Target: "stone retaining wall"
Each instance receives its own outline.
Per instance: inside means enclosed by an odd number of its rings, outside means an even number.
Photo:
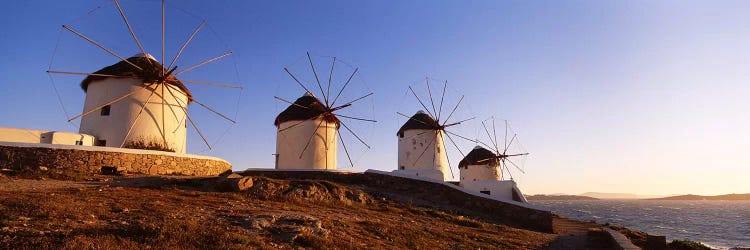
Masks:
[[[87,173],[100,173],[104,166],[113,167],[124,173],[130,173],[160,175],[174,175],[207,176],[218,175],[232,168],[231,164],[218,158],[189,155],[146,150],[118,149],[101,147],[69,146],[62,148],[41,144],[37,146],[27,144],[23,145],[9,145],[5,143],[0,146],[0,167],[18,171],[42,167],[67,171],[75,171]]]

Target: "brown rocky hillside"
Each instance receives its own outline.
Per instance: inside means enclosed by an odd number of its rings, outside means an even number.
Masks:
[[[408,185],[399,186],[373,179],[368,182],[365,175],[333,174],[329,177],[310,179],[245,173],[248,177],[238,176],[206,178],[137,176],[96,176],[77,181],[50,180],[38,176],[34,179],[0,176],[0,249],[331,249],[571,249],[612,249],[611,242],[590,232],[601,225],[556,219],[554,233],[536,229],[540,225],[530,224],[477,210],[473,213],[465,209],[467,204],[452,205],[434,200],[451,200],[450,195],[433,199]],[[377,182],[390,187],[378,188]]]

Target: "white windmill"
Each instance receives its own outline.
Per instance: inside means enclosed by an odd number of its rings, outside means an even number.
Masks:
[[[510,127],[505,120],[505,135],[502,147],[498,146],[499,142],[497,138],[494,117],[481,122],[482,126],[492,145],[488,145],[482,142],[477,142],[491,149],[478,145],[471,151],[459,162],[460,180],[459,185],[467,189],[480,192],[488,195],[504,199],[524,202],[526,201],[523,195],[513,179],[509,165],[513,166],[521,172],[524,173],[523,169],[510,158],[524,157],[529,154],[525,152],[519,153],[510,152],[511,145],[518,144],[517,135],[514,133],[512,137],[508,141],[508,135]],[[492,130],[490,131],[485,123],[491,119],[492,121]],[[503,177],[506,172],[510,178],[507,180]]]
[[[209,148],[211,146],[188,112],[188,106],[194,103],[234,124],[235,120],[217,111],[213,108],[197,100],[193,93],[183,83],[215,86],[236,89],[243,89],[237,86],[182,79],[177,79],[180,75],[230,55],[233,52],[227,52],[192,65],[182,68],[177,65],[183,52],[204,26],[206,21],[202,21],[182,44],[179,50],[170,61],[165,61],[165,2],[161,0],[161,62],[148,53],[137,36],[118,0],[113,0],[122,20],[139,51],[136,55],[126,58],[68,25],[61,26],[66,30],[92,44],[120,60],[114,64],[100,69],[92,73],[52,70],[50,65],[49,73],[56,74],[83,75],[87,77],[81,82],[81,88],[87,93],[82,113],[71,118],[67,122],[80,118],[80,133],[96,136],[96,146],[150,149],[185,153],[186,147],[187,124],[190,123]]]
[[[357,121],[376,122],[375,120],[360,118],[340,113],[343,109],[349,108],[356,102],[374,95],[371,92],[346,102],[340,102],[342,95],[358,71],[357,67],[350,73],[339,90],[331,92],[335,66],[337,61],[336,57],[332,57],[331,68],[325,89],[320,80],[311,56],[308,51],[307,56],[316,84],[323,100],[315,96],[312,91],[303,84],[303,80],[294,75],[287,67],[283,70],[305,91],[304,95],[293,102],[277,96],[273,97],[290,105],[276,117],[274,124],[277,130],[276,157],[276,169],[306,169],[333,170],[337,169],[337,163],[338,143],[341,142],[348,160],[352,167],[354,166],[349,150],[338,128],[343,127],[362,144],[369,149],[369,145],[343,121],[339,118]]]
[[[449,122],[463,100],[463,95],[447,116],[443,116],[443,107],[447,86],[447,80],[444,84],[439,105],[435,105],[435,101],[432,96],[429,78],[425,78],[431,109],[422,101],[410,85],[408,89],[424,109],[411,116],[396,112],[408,119],[397,132],[398,140],[398,168],[395,172],[402,175],[424,177],[443,181],[449,179],[448,172],[453,176],[444,136],[448,138],[457,150],[463,155],[459,147],[454,140],[452,135],[473,142],[475,141],[445,129],[473,119],[470,118],[455,122]]]

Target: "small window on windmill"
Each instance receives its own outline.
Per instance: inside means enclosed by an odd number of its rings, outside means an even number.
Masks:
[[[83,141],[79,141],[81,140],[77,141],[76,140],[75,145],[83,145]]]
[[[403,166],[399,166],[400,171],[401,170],[405,170],[405,166],[401,165]]]
[[[101,116],[108,116],[110,115],[110,111],[111,107],[110,105],[105,105],[107,106],[102,107],[101,112]]]

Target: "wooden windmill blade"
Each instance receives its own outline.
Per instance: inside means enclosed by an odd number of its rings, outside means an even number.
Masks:
[[[446,117],[445,122],[449,121],[452,116],[459,106],[460,105],[464,98],[463,94],[459,100],[456,105],[449,114],[447,118]]]
[[[313,73],[315,77],[316,82],[323,97],[325,102],[325,104],[328,108],[329,105],[329,102],[328,97],[321,84],[316,70],[310,54],[311,53],[307,52],[307,56]]]
[[[377,122],[376,120],[361,118],[355,117],[339,114],[336,115],[343,118],[345,118],[355,120],[362,121],[373,122]]]
[[[240,89],[241,90],[245,88],[242,86],[226,84],[221,83],[217,83],[202,81],[189,80],[185,79],[180,79],[181,82],[198,85],[205,85],[219,87],[236,89]]]
[[[503,154],[506,154],[510,145],[511,145],[516,138],[517,136],[517,134],[514,134],[514,135],[508,143],[505,148],[503,152]]]
[[[435,117],[435,114],[431,113],[427,107],[422,101],[419,97],[415,92],[411,86],[408,87],[411,92],[420,104],[424,109],[430,116]]]
[[[525,174],[523,168],[511,160],[511,158],[516,157],[520,157],[525,156],[530,154],[526,152],[513,153],[509,153],[511,147],[514,143],[518,143],[518,134],[514,133],[513,132],[508,121],[504,119],[505,129],[505,135],[503,149],[502,151],[497,151],[496,154],[498,158],[502,161],[504,171],[508,173],[512,180],[513,177],[509,165],[511,165],[516,169],[523,174]],[[490,140],[497,140],[494,132],[492,136],[488,131],[487,135]],[[496,130],[495,126],[494,117],[492,117],[487,120],[492,119],[493,131]],[[513,133],[513,136],[508,141],[507,136],[509,133]],[[485,125],[485,130],[487,129]]]
[[[449,127],[462,124],[462,123],[472,120],[476,119],[476,117],[470,117],[472,118],[468,118],[457,122],[455,122],[448,124],[443,124],[442,126],[446,128]]]
[[[310,143],[317,133],[317,132],[320,128],[320,127],[325,120],[326,119],[321,119],[320,121],[313,132],[310,134],[309,138],[306,143],[304,148],[303,149],[300,153],[299,158],[301,159],[304,153],[307,149],[309,147]],[[326,155],[327,157],[327,154]],[[326,162],[327,164],[327,161]]]
[[[451,174],[451,178],[455,178],[454,171],[453,173],[452,167],[450,161],[449,155],[447,153],[446,155],[447,162],[448,166],[448,170],[449,169]],[[447,147],[445,143],[445,140],[443,140],[443,148],[446,149],[447,149]],[[460,153],[463,155],[463,152]]]
[[[414,161],[412,164],[412,166],[416,166],[416,165],[419,161],[430,148],[430,145],[433,145],[436,141],[437,135],[438,137],[439,130],[434,130],[435,136],[431,137],[429,142],[426,145],[423,150]],[[433,157],[433,167],[434,165],[434,160],[436,152],[435,152],[434,148],[432,148],[433,150],[432,159]]]
[[[485,131],[488,138],[492,144],[492,148],[494,149],[496,155],[499,155],[500,153],[498,142],[495,131],[495,126],[494,117],[491,117],[481,122],[484,130]],[[493,134],[491,135],[485,123],[487,121],[491,119],[492,120],[493,132]],[[487,143],[483,145],[487,146]]]
[[[141,67],[136,65],[132,62],[118,54],[110,49],[109,49],[100,43],[88,37],[81,33],[66,25],[62,25],[63,28],[69,31],[87,41],[100,48],[101,49],[123,61],[126,62],[133,67],[139,70],[143,70]]]
[[[441,98],[439,106],[438,115],[437,120],[440,121],[442,113],[442,109],[444,101],[447,85],[447,79],[444,83],[443,92],[442,90]]]
[[[128,78],[141,79],[137,76],[121,75],[104,74],[92,73],[77,72],[65,71],[51,70],[47,70],[46,72],[52,74],[63,74],[76,75],[95,76],[102,77],[123,78]]]
[[[425,81],[427,87],[429,98],[431,105],[432,111],[433,109],[433,114],[438,122],[439,124],[440,120],[440,114],[438,113],[437,112],[433,98],[429,82],[429,78],[426,78]]]
[[[510,159],[506,159],[507,162],[512,163],[510,164],[517,168],[520,172],[525,174],[525,171],[520,167],[512,161]]]
[[[172,67],[181,55],[184,50],[190,43],[201,29],[205,26],[206,23],[204,19],[193,32],[186,40],[181,47],[170,63],[166,68],[168,69]]]
[[[502,169],[504,169],[508,174],[510,178],[510,180],[513,180],[513,176],[511,172],[509,167],[507,165],[508,159],[504,158],[501,158],[502,166],[503,166]]]
[[[201,62],[194,65],[190,66],[185,69],[174,74],[176,76],[182,74],[200,67],[212,62],[216,61],[222,58],[229,56],[233,54],[233,52],[229,51],[217,56],[210,58],[207,59]]]
[[[400,112],[395,112],[398,114],[407,118],[407,119],[415,121],[425,125],[431,126],[429,124],[425,123],[425,122],[414,118],[406,115]]]
[[[142,54],[147,54],[146,51],[140,41],[137,37],[132,27],[125,14],[125,13],[120,4],[118,0],[114,0],[114,2],[118,10],[118,11],[122,18],[131,36],[136,44],[140,50]]]
[[[507,138],[508,136],[508,127],[509,129],[508,121],[506,120],[504,120],[505,125],[505,129],[504,144],[506,151],[508,146],[509,146]],[[494,128],[494,123],[493,121],[493,130]]]
[[[370,148],[371,148],[358,134],[351,129],[345,123],[341,122],[341,125],[348,131],[364,145],[369,149]]]
[[[135,94],[142,89],[137,89],[123,95],[109,101],[105,103],[87,111],[81,114],[75,116],[69,119],[68,122],[69,122],[78,118],[85,116],[102,109],[104,107],[120,101],[130,96]],[[144,85],[143,88],[144,88],[148,85]]]
[[[332,62],[328,80],[327,89],[326,93],[327,99],[326,98],[327,102],[330,97],[330,91],[333,77],[334,69],[335,69],[336,57],[333,57],[333,61]],[[334,104],[330,104],[331,106]]]
[[[141,104],[141,108],[136,117],[130,125],[125,135],[124,136],[120,145],[121,148],[125,145],[126,141],[131,133],[133,128],[145,109],[146,109],[147,104],[156,93],[156,88],[152,88],[151,92],[145,102]]]
[[[178,100],[178,105],[180,105],[180,107],[184,112],[187,119],[199,135],[205,144],[210,150],[212,147],[204,135],[199,128],[195,123],[188,113],[186,106],[187,105],[182,105]],[[170,94],[174,96],[173,91],[172,93],[171,89],[167,88]],[[171,104],[169,107],[171,108]]]
[[[346,88],[349,84],[358,71],[358,68],[355,68],[354,70],[348,78],[347,80],[336,96],[331,103],[331,105],[335,105],[336,102]]]
[[[349,152],[347,147],[346,146],[345,142],[341,134],[342,133],[338,133],[339,139],[340,140],[345,151],[345,153],[350,164],[350,167],[354,168],[354,164],[352,160]]]

